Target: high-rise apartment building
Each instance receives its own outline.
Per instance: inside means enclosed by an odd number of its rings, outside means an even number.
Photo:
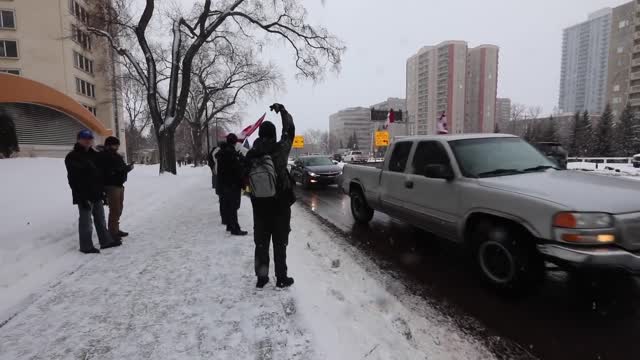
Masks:
[[[498,56],[499,52],[498,46],[490,45],[482,45],[468,51],[466,84],[465,99],[465,115],[464,132],[471,133],[486,133],[493,132],[495,128],[497,89]]]
[[[485,45],[470,49],[465,41],[447,41],[437,45],[424,47],[407,60],[406,91],[409,120],[413,127],[412,133],[420,135],[436,133],[437,121],[442,114],[446,113],[450,133],[493,131],[495,116],[495,104],[497,85],[498,47],[491,45]]]
[[[496,98],[496,122],[500,127],[504,127],[511,119],[511,99],[507,98]]]
[[[371,109],[363,107],[353,107],[338,111],[330,116],[330,138],[332,143],[332,147],[336,148],[346,148],[349,143],[349,139],[355,134],[358,146],[358,149],[369,152],[372,146],[373,126],[371,119]]]
[[[587,110],[593,113],[601,113],[607,101],[607,85],[612,14],[612,8],[606,8],[590,15],[588,20],[565,29],[563,33],[561,73],[559,100],[559,107],[562,112],[574,112]]]
[[[629,84],[628,101],[632,108],[636,113],[640,112],[640,2],[636,1],[630,2],[634,8],[632,12],[628,13],[633,17],[630,19],[625,19],[625,21],[630,21],[631,33],[632,42],[630,46],[631,60],[629,80]]]
[[[115,67],[111,50],[106,41],[91,35],[82,29],[90,16],[90,6],[85,0],[0,0],[0,72],[16,75],[47,86],[73,99],[91,113],[85,116],[98,121],[103,127],[122,139],[124,152],[124,128],[122,121],[121,101],[113,83]],[[91,127],[67,114],[34,104],[5,103],[0,105],[0,109],[13,117],[18,132],[21,149],[28,155],[63,155],[74,142],[76,129]]]
[[[632,59],[632,53],[634,49],[634,14],[635,2],[630,2],[612,9],[612,15],[608,61],[607,90],[606,101],[611,105],[614,115],[618,116],[623,110],[629,100],[630,82],[630,74]],[[640,87],[635,89],[640,91]]]

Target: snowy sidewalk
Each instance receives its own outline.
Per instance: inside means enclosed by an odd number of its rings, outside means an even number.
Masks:
[[[166,180],[165,196],[153,196],[138,205],[127,200],[124,225],[132,234],[123,247],[105,251],[100,255],[82,258],[74,272],[60,278],[0,329],[0,359],[361,359],[486,359],[494,357],[481,344],[469,338],[449,320],[435,310],[421,305],[406,306],[396,298],[394,285],[382,283],[378,275],[369,273],[359,264],[367,259],[357,259],[344,250],[334,236],[300,205],[294,206],[289,252],[289,268],[297,283],[289,290],[275,290],[274,280],[263,290],[254,289],[252,236],[232,237],[221,227],[207,169],[182,169],[179,187],[174,179]],[[250,202],[244,197],[239,221],[248,231],[252,225]],[[66,234],[68,246],[77,246],[75,236]]]

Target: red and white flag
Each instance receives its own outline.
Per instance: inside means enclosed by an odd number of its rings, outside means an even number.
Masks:
[[[255,124],[247,126],[248,127],[244,128],[238,136],[239,141],[243,142],[246,139],[252,135],[260,126],[264,121],[266,116],[266,112],[258,120]]]
[[[437,123],[437,133],[440,134],[448,134],[449,132],[448,127],[448,123],[447,119],[446,114],[447,113],[443,112]]]
[[[391,124],[395,122],[395,114],[393,110],[394,109],[390,109],[388,116],[383,128],[386,130]]]

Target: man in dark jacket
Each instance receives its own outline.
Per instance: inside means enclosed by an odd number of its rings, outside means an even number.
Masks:
[[[216,153],[217,163],[217,170],[218,174],[217,183],[218,188],[221,194],[220,201],[221,199],[223,221],[226,225],[231,234],[242,236],[247,235],[246,231],[241,230],[238,220],[237,212],[240,207],[241,201],[242,178],[243,174],[242,161],[242,156],[236,149],[236,144],[239,138],[234,134],[228,134],[225,144],[221,145],[220,151]]]
[[[94,247],[92,240],[92,215],[101,249],[111,248],[123,244],[118,240],[113,240],[107,229],[103,207],[104,191],[104,174],[101,167],[98,153],[93,148],[94,135],[88,130],[82,130],[78,134],[76,143],[73,150],[65,157],[65,164],[67,169],[69,185],[72,191],[73,203],[77,205],[79,210],[79,229],[80,251],[84,253],[99,253],[100,251]]]
[[[269,281],[269,250],[271,239],[273,243],[276,281],[276,287],[289,287],[294,283],[294,279],[288,276],[288,271],[286,263],[286,251],[290,229],[291,206],[295,201],[292,184],[287,168],[288,159],[295,135],[295,128],[292,117],[282,104],[274,104],[269,108],[282,116],[282,135],[278,142],[274,123],[266,121],[259,127],[259,138],[254,142],[254,146],[247,154],[247,162],[249,163],[266,155],[270,156],[274,165],[276,176],[276,195],[271,198],[252,198],[254,226],[255,258],[255,271],[257,278],[257,288],[263,288]]]
[[[104,171],[104,182],[108,206],[109,205],[108,228],[112,238],[117,239],[128,236],[127,232],[121,231],[120,226],[120,218],[123,212],[124,200],[124,184],[127,180],[128,174],[133,168],[133,164],[127,165],[122,156],[118,153],[120,142],[118,138],[111,136],[105,140],[104,146],[104,150],[101,154],[102,159],[101,163]]]

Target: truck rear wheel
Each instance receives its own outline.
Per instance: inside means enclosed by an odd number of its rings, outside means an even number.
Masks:
[[[351,208],[352,214],[357,223],[365,224],[370,222],[374,214],[374,210],[367,204],[366,199],[362,191],[359,188],[350,190]]]
[[[473,232],[474,260],[484,280],[496,289],[511,292],[518,292],[537,286],[544,277],[544,261],[535,248],[534,240],[526,230],[504,223],[487,221],[476,225]]]

